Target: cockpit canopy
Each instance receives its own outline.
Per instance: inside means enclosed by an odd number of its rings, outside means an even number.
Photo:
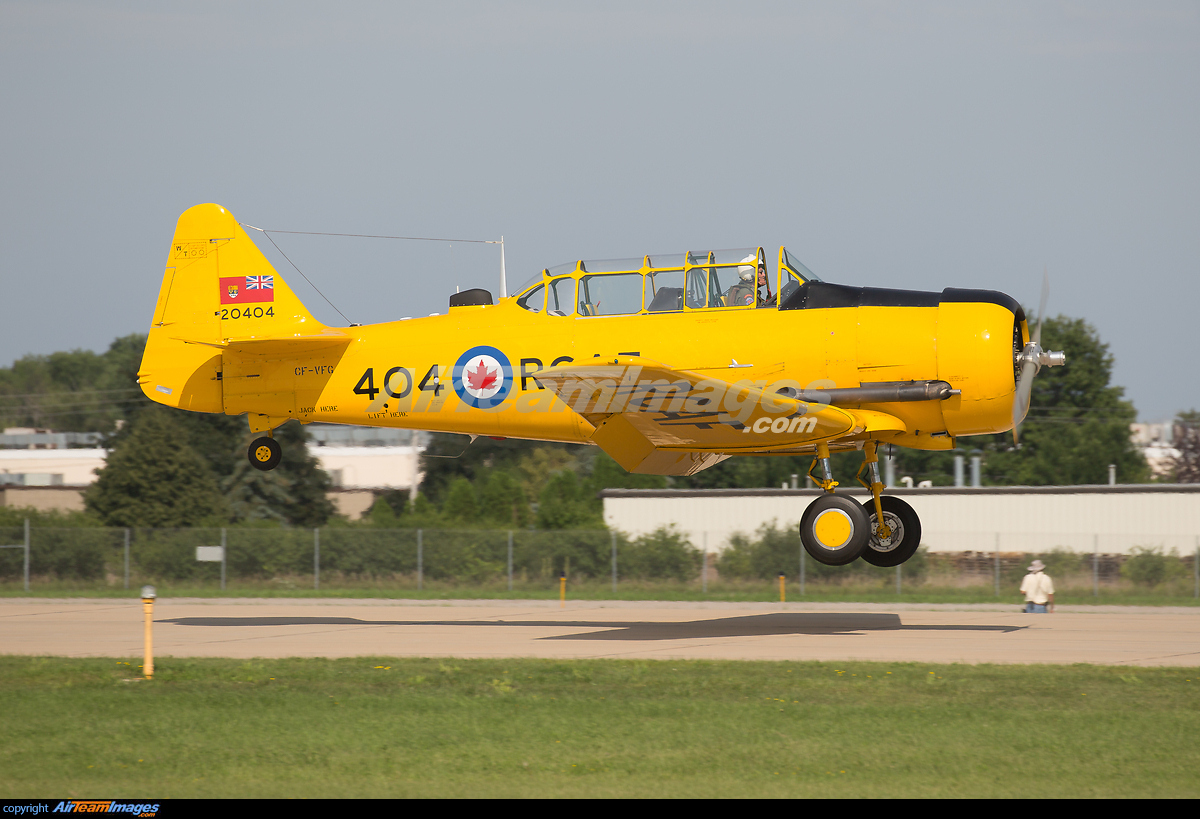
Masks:
[[[545,269],[519,289],[517,301],[525,310],[557,316],[588,317],[719,309],[750,309],[776,306],[806,281],[821,281],[781,246],[778,253],[776,275],[770,276],[763,247],[744,248],[648,255],[639,258],[582,260]]]

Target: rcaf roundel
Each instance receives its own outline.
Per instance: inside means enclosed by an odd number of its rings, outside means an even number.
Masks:
[[[488,409],[498,406],[510,393],[513,383],[513,371],[509,359],[498,349],[488,346],[478,346],[468,350],[459,357],[452,371],[453,388],[462,401],[475,408]]]

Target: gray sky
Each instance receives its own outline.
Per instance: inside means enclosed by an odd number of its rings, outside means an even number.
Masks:
[[[6,309],[0,327],[0,364],[27,354],[77,348],[103,350],[114,337],[147,329],[176,218],[190,205],[216,201],[250,224],[279,229],[505,239],[510,286],[545,267],[574,259],[783,243],[823,278],[842,283],[938,290],[947,286],[998,288],[1035,307],[1044,267],[1052,278],[1050,312],[1088,319],[1116,358],[1116,375],[1146,421],[1200,405],[1196,326],[1200,282],[1200,2],[1184,2],[556,2],[320,3],[0,2],[0,283]],[[493,247],[276,235],[281,247],[352,321],[366,323],[443,310],[454,285],[498,288],[499,253]],[[321,321],[342,323],[257,233],[254,238]]]

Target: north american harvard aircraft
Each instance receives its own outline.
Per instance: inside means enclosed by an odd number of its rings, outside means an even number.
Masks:
[[[1015,431],[1028,410],[1031,382],[1041,366],[1063,364],[1065,355],[1042,350],[1039,341],[1047,287],[1032,335],[1020,303],[997,291],[947,288],[940,293],[848,286],[821,281],[783,247],[769,259],[762,247],[575,262],[544,270],[509,297],[477,289],[451,295],[446,314],[361,326],[331,327],[316,321],[227,209],[206,203],[183,212],[177,224],[138,379],[145,394],[160,404],[198,412],[246,415],[255,434],[247,456],[258,469],[272,470],[283,457],[271,431],[292,419],[598,445],[628,472],[688,476],[735,455],[813,455],[809,474],[824,491],[801,516],[800,535],[806,550],[821,563],[841,566],[861,557],[876,566],[898,566],[914,554],[920,542],[920,521],[910,505],[884,493],[877,463],[880,444],[931,450],[953,450],[959,436]],[[873,495],[862,505],[836,489],[829,453],[857,449],[865,457],[856,477]]]

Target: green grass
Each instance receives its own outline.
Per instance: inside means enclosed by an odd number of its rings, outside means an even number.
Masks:
[[[376,581],[333,578],[314,591],[311,578],[295,577],[270,580],[230,580],[224,592],[217,583],[157,582],[159,597],[240,598],[333,598],[433,600],[456,599],[511,599],[558,600],[559,592],[556,581],[518,583],[511,592],[504,581],[470,584],[429,580],[418,590],[415,583],[389,579]],[[1019,582],[1001,584],[1001,596],[997,596],[992,582],[905,583],[897,595],[894,576],[882,582],[807,582],[803,596],[796,581],[787,583],[787,602],[936,603],[997,603],[1021,605],[1023,599],[1017,592]],[[778,602],[779,590],[777,581],[723,581],[710,584],[706,592],[695,582],[622,580],[615,593],[608,579],[569,583],[567,600]],[[1102,585],[1095,596],[1090,584],[1062,585],[1055,602],[1069,605],[1200,606],[1191,584],[1175,583],[1149,588],[1124,582]],[[27,593],[20,582],[0,582],[0,598],[30,597],[130,598],[137,595],[143,581],[132,582],[127,590],[120,582],[103,585],[88,582],[35,579]]]
[[[6,710],[0,730],[0,798],[391,797],[1200,797],[1200,669],[779,662],[459,660],[381,658],[288,660],[160,659],[154,681],[136,681],[137,665],[118,660],[0,657],[0,694]]]

